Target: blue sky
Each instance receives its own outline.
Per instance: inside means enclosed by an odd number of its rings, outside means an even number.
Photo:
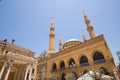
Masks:
[[[50,26],[51,18],[54,17],[55,25],[55,50],[57,53],[59,44],[58,41],[59,37],[63,37],[62,38],[63,43],[69,39],[71,38],[75,38],[80,40],[83,41],[83,40],[81,35],[83,30],[88,40],[90,38],[89,37],[84,20],[83,15],[83,10],[86,12],[91,22],[91,23],[94,27],[96,35],[104,34],[104,36],[111,51],[115,59],[115,62],[118,63],[118,59],[116,55],[116,51],[120,50],[120,44],[119,46],[120,38],[120,11],[120,0],[1,0],[0,5],[0,39],[2,40],[6,38],[7,38],[10,43],[13,38],[16,40],[15,44],[31,50],[36,53],[36,57],[42,52],[45,50],[48,50],[49,46],[49,30]]]

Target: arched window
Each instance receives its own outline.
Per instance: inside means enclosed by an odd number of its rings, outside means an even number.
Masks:
[[[64,61],[61,61],[60,68],[61,70],[65,70],[65,65]]]
[[[94,63],[97,64],[105,63],[105,60],[103,54],[99,52],[95,52],[93,56]]]
[[[70,69],[71,68],[75,68],[76,67],[74,59],[71,58],[69,64]]]
[[[89,65],[88,60],[86,56],[82,56],[80,59],[80,64],[83,68],[83,66],[88,66]]]
[[[110,75],[108,71],[108,70],[103,67],[100,68],[100,73],[107,75]]]
[[[52,72],[56,72],[57,70],[57,68],[56,63],[54,63],[52,68]]]

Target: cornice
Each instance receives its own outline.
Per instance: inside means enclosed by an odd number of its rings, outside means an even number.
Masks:
[[[32,52],[32,51],[19,46],[14,44],[8,43],[10,42],[5,42],[1,40],[0,41],[0,46],[4,47],[5,46],[6,46],[6,50],[17,52],[24,53],[26,53],[22,55],[29,55],[29,53],[32,57],[35,53],[36,52]],[[3,45],[3,43],[6,43],[6,45]]]
[[[18,56],[8,55],[4,55],[0,57],[0,61],[6,61],[6,59],[10,59],[17,63],[21,63],[26,64],[35,62],[34,61],[34,59],[23,58]]]
[[[61,55],[66,54],[72,51],[76,51],[74,50],[78,49],[82,48],[81,49],[86,47],[87,45],[87,47],[97,43],[101,43],[99,42],[104,41],[105,42],[104,36],[102,35],[96,37],[91,39],[90,39],[85,42],[83,42],[79,44],[77,44],[73,46],[63,50],[55,53],[55,54],[52,55],[50,59],[55,58],[58,56],[59,57]]]

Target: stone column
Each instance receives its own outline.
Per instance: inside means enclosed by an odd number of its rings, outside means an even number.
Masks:
[[[9,66],[7,72],[5,76],[5,79],[3,80],[7,80],[11,69],[11,66]]]
[[[17,75],[17,80],[22,80],[22,75],[21,77],[22,73],[23,69],[22,70],[23,66],[22,63],[19,68],[18,77]]]
[[[2,55],[5,55],[6,50],[5,49],[2,53]]]
[[[28,71],[28,67],[26,67],[26,70],[24,80],[26,80]]]
[[[13,66],[12,62],[14,62],[10,59],[8,59],[7,64],[7,72],[4,78],[4,80],[7,80],[11,69]]]
[[[25,75],[26,71],[26,67],[24,65],[23,67],[22,76],[21,80],[24,80]]]
[[[18,69],[15,69],[15,75],[13,80],[16,80],[17,72],[18,74]]]
[[[29,80],[31,80],[32,68],[30,70],[29,76]]]
[[[1,78],[6,65],[6,62],[4,62],[3,66],[0,72],[0,80]]]
[[[113,70],[113,74],[114,74],[116,80],[120,80],[120,79],[116,71],[117,70]]]

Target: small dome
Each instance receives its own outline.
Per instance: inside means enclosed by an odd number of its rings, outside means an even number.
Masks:
[[[64,49],[71,47],[77,44],[80,44],[82,42],[80,40],[76,39],[70,39],[68,40],[64,43],[63,48]]]

